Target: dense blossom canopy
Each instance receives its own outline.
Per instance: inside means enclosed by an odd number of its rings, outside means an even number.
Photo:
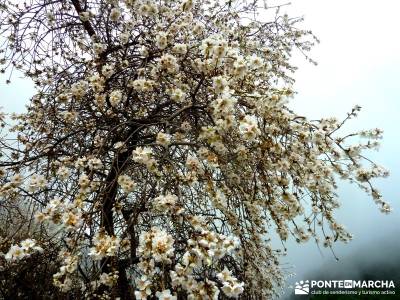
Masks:
[[[271,237],[278,236],[283,242],[292,237],[301,243],[311,239],[330,248],[336,240],[346,242],[352,237],[334,218],[334,210],[340,206],[335,193],[338,178],[353,182],[369,193],[382,211],[389,212],[390,208],[371,184],[371,179],[387,175],[386,171],[365,157],[362,150],[376,148],[382,132],[377,129],[340,135],[340,130],[346,121],[357,114],[359,107],[355,107],[342,122],[333,118],[311,121],[290,110],[286,104],[293,95],[291,73],[296,69],[288,63],[293,50],[307,53],[315,39],[310,32],[297,28],[299,19],[280,14],[279,6],[271,7],[268,2],[244,0],[52,0],[2,1],[0,3],[1,60],[6,76],[16,67],[35,82],[37,90],[23,114],[13,115],[11,120],[2,114],[0,201],[2,220],[15,225],[1,230],[2,277],[11,280],[20,266],[35,260],[38,265],[52,264],[52,285],[42,294],[95,299],[221,299],[229,298],[267,299],[277,295],[285,277],[278,260],[282,251],[271,246]]]

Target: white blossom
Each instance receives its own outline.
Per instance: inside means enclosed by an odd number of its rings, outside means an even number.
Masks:
[[[115,22],[120,18],[121,14],[121,10],[118,8],[116,7],[112,9],[110,13],[110,19]]]
[[[161,132],[159,132],[156,137],[156,142],[161,145],[165,147],[166,147],[170,144],[171,140],[171,136],[168,134]]]
[[[177,298],[176,296],[172,295],[170,290],[164,290],[160,292],[159,291],[157,292],[156,293],[157,298],[160,300],[176,300]]]
[[[111,105],[115,107],[116,106],[122,101],[122,97],[123,97],[122,91],[119,90],[115,90],[111,92],[109,97]]]
[[[118,182],[121,187],[124,191],[126,193],[132,192],[135,188],[136,184],[135,183],[130,176],[126,175],[120,175],[118,178]]]
[[[110,236],[104,233],[97,233],[94,238],[93,241],[94,247],[90,248],[89,255],[93,257],[94,260],[100,260],[105,257],[107,256],[111,257],[116,255],[120,245],[120,240],[118,237],[114,236]]]
[[[20,260],[31,255],[36,252],[43,252],[43,248],[37,245],[36,240],[32,239],[27,239],[20,242],[20,245],[12,245],[9,250],[4,256],[6,260],[11,262]]]

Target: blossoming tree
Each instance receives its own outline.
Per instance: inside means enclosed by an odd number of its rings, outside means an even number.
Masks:
[[[0,119],[3,130],[0,149],[0,213],[8,217],[17,206],[25,221],[35,226],[13,226],[1,231],[2,278],[11,277],[13,270],[35,258],[38,265],[50,264],[57,269],[50,274],[55,291],[45,291],[53,296],[98,299],[266,299],[277,296],[285,278],[278,259],[282,251],[271,246],[271,237],[275,235],[284,241],[292,237],[301,243],[311,239],[330,248],[335,241],[348,241],[352,236],[334,219],[334,210],[339,207],[335,192],[338,178],[355,183],[372,197],[382,211],[389,212],[390,208],[371,184],[371,179],[387,175],[386,171],[364,156],[363,150],[377,147],[382,132],[376,129],[341,135],[340,130],[348,119],[355,117],[360,107],[355,107],[342,122],[333,118],[312,121],[289,110],[287,103],[292,94],[290,73],[296,69],[288,62],[293,50],[306,53],[315,39],[310,32],[296,28],[300,19],[279,14],[279,7],[255,0],[183,0],[31,0],[26,2],[2,0],[0,4],[1,60],[6,75],[16,68],[35,82],[37,91],[28,104],[26,112],[9,118],[3,114]],[[7,222],[17,222],[11,216]]]

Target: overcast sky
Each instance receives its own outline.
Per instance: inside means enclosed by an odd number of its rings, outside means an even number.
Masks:
[[[392,176],[377,183],[384,196],[393,206],[394,211],[390,216],[381,214],[372,201],[355,187],[345,184],[340,185],[339,193],[343,206],[337,214],[338,218],[355,236],[354,241],[347,245],[336,245],[335,251],[340,260],[336,263],[333,256],[328,250],[321,254],[313,243],[300,246],[293,243],[288,244],[289,254],[285,261],[295,266],[293,270],[298,274],[288,282],[303,279],[319,279],[310,277],[323,273],[334,276],[342,276],[338,273],[357,275],[349,272],[349,266],[354,269],[350,262],[357,261],[358,267],[363,264],[386,265],[391,264],[394,258],[390,251],[399,248],[399,243],[395,237],[399,237],[400,213],[399,191],[400,169],[398,154],[400,148],[399,135],[397,131],[400,111],[400,40],[399,36],[400,22],[400,1],[396,0],[369,1],[365,0],[293,0],[291,8],[285,8],[291,16],[305,15],[304,28],[312,30],[322,41],[312,52],[312,57],[318,62],[318,66],[314,66],[301,59],[296,59],[296,63],[300,68],[295,77],[297,81],[295,87],[298,93],[291,105],[300,113],[312,118],[333,116],[342,117],[357,103],[363,108],[358,119],[353,120],[348,125],[350,129],[370,128],[379,127],[385,132],[381,150],[371,156],[374,160],[388,168]],[[21,111],[32,92],[32,87],[29,81],[15,78],[11,86],[4,86],[4,78],[0,79],[0,104],[8,112]]]
[[[374,267],[376,272],[392,264],[399,264],[398,256],[388,254],[400,250],[400,243],[397,238],[400,232],[400,204],[399,200],[400,164],[398,153],[400,148],[398,125],[400,110],[400,41],[399,37],[400,21],[400,1],[392,0],[369,1],[363,0],[337,0],[333,1],[309,0],[294,0],[291,7],[286,9],[290,15],[301,15],[305,17],[304,27],[312,30],[322,41],[312,52],[312,56],[318,63],[317,67],[296,58],[296,63],[300,68],[295,76],[296,82],[295,89],[298,93],[291,105],[299,112],[311,118],[332,116],[343,117],[355,103],[363,107],[359,117],[348,124],[349,129],[371,128],[378,127],[384,130],[384,137],[380,151],[371,155],[374,160],[390,170],[392,176],[376,183],[387,200],[392,204],[394,211],[390,216],[381,214],[372,201],[354,186],[340,184],[339,193],[343,205],[337,214],[338,218],[354,235],[354,239],[349,245],[336,245],[335,252],[340,259],[337,263],[332,254],[324,250],[322,256],[313,242],[302,247],[289,242],[289,255],[285,260],[294,265],[297,275],[288,281],[292,284],[297,280],[306,279],[313,279],[320,274],[325,274],[325,278],[360,276],[355,269],[370,268]],[[385,279],[400,279],[400,278],[381,278]]]

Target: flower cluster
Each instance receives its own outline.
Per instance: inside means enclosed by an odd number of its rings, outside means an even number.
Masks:
[[[234,298],[238,298],[238,297],[244,290],[244,284],[243,282],[239,282],[236,278],[232,276],[231,272],[227,269],[225,268],[222,272],[217,274],[217,277],[222,284],[222,290],[226,296]]]
[[[46,187],[47,183],[47,181],[44,176],[33,174],[31,177],[31,179],[28,185],[28,190],[32,192],[33,192],[39,189],[43,189]]]
[[[240,121],[240,125],[239,128],[240,132],[246,140],[250,140],[251,141],[253,140],[261,133],[258,127],[257,121],[255,117],[254,116],[246,115],[243,120]]]
[[[103,273],[100,275],[99,282],[104,285],[110,287],[114,286],[116,283],[118,279],[118,273],[116,272],[114,273],[109,274],[107,273]]]
[[[93,243],[94,247],[90,248],[89,255],[90,256],[95,260],[100,260],[106,257],[116,256],[118,251],[120,247],[120,238],[119,238],[115,236],[110,236],[102,232],[98,232],[94,237],[93,239]]]
[[[236,237],[227,237],[223,235],[219,235],[207,230],[203,230],[197,235],[196,239],[189,239],[187,243],[190,248],[184,255],[182,261],[183,265],[189,268],[198,268],[204,263],[207,265],[213,264],[213,260],[217,260],[221,259],[227,255],[232,254],[234,250],[238,248],[240,244]]]
[[[118,182],[121,187],[124,191],[124,192],[128,193],[133,191],[135,187],[135,183],[130,176],[126,175],[120,175],[118,178]]]
[[[166,147],[170,144],[171,140],[171,136],[168,134],[161,132],[160,131],[157,135],[156,140],[157,143],[165,147]]]
[[[143,147],[137,147],[132,153],[132,160],[136,162],[144,165],[151,171],[156,171],[157,165],[157,164],[156,160],[152,157],[153,153],[152,149],[147,147],[141,148]]]
[[[164,70],[169,73],[175,73],[178,71],[179,67],[176,57],[170,54],[164,54],[160,59],[159,61],[160,67],[163,71]]]
[[[109,96],[109,99],[112,106],[117,106],[122,100],[123,95],[121,91],[119,90],[115,90],[111,92]]]
[[[174,249],[173,245],[175,240],[165,231],[154,226],[149,232],[145,232],[140,235],[138,251],[143,259],[151,259],[156,262],[160,262],[168,264],[171,263],[171,258],[174,253]]]
[[[20,260],[31,255],[36,252],[43,252],[43,248],[37,245],[36,241],[33,239],[28,239],[21,241],[19,245],[12,245],[9,250],[4,256],[6,260],[11,262]]]
[[[41,222],[45,221],[50,222],[57,225],[61,225],[68,231],[79,230],[83,224],[83,220],[81,210],[77,205],[79,203],[69,203],[58,198],[54,198],[56,199],[52,199],[44,209],[36,214],[36,219]]]
[[[3,184],[0,188],[0,195],[5,195],[17,190],[17,189],[22,183],[23,178],[20,174],[16,174],[12,176],[9,181]]]
[[[53,275],[53,281],[54,285],[58,287],[61,291],[66,292],[70,290],[72,286],[73,283],[71,275],[76,271],[78,264],[78,257],[71,254],[72,253],[66,252],[61,252],[60,256],[62,260],[62,266],[60,267],[58,272]]]

